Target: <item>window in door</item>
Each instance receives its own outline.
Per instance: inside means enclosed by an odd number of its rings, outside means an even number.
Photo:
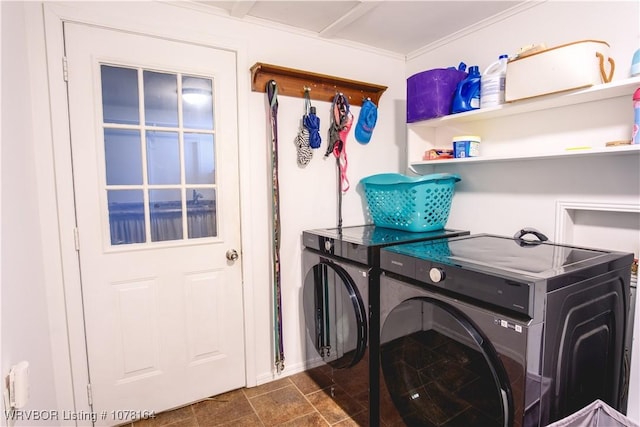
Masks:
[[[218,236],[217,223],[215,133],[213,103],[213,82],[212,78],[122,66],[103,64],[101,68],[104,149],[106,174],[105,181],[111,245],[143,244],[204,238]]]

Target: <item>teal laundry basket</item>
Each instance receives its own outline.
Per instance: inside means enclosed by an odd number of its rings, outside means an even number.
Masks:
[[[384,173],[365,177],[360,181],[363,185],[369,213],[375,225],[383,227],[415,232],[423,232],[443,229],[447,223],[454,191],[455,183],[462,179],[456,174],[444,173],[413,177],[395,173]]]

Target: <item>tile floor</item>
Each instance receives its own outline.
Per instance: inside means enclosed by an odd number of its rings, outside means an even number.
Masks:
[[[289,427],[338,426],[369,426],[368,405],[367,360],[347,370],[332,370],[328,367],[324,366],[284,378],[256,387],[239,389],[178,409],[158,414],[155,418],[124,425],[128,427],[202,427],[225,426],[285,426]],[[382,426],[387,427],[404,425],[388,397],[381,399]]]
[[[493,400],[485,397],[495,395],[495,391],[485,386],[493,384],[481,355],[470,348],[433,331],[412,334],[386,343],[381,347],[381,364],[390,382],[384,381],[381,371],[380,427],[396,427],[408,425],[441,427],[498,426],[503,424],[501,409]],[[256,387],[239,389],[178,409],[159,414],[155,418],[124,425],[130,427],[290,426],[306,427],[323,426],[369,426],[368,377],[368,358],[366,355],[359,363],[348,369],[333,369],[326,365],[287,377]],[[387,390],[387,384],[396,397],[396,403],[402,408],[405,418],[404,422],[398,413]]]

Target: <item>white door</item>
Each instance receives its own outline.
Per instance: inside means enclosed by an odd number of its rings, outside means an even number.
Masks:
[[[71,139],[79,251],[90,382],[94,413],[107,414],[98,424],[123,424],[134,414],[119,411],[162,411],[245,385],[241,266],[233,251],[240,253],[240,242],[235,53],[209,47],[66,22],[64,30],[67,60]]]

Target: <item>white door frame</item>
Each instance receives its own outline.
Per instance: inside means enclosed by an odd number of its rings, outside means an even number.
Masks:
[[[140,14],[116,11],[107,3],[45,3],[25,4],[30,49],[29,53],[34,72],[31,89],[34,103],[34,132],[39,199],[48,209],[41,209],[40,225],[43,231],[43,249],[53,362],[59,410],[89,411],[87,397],[88,369],[83,322],[79,266],[74,239],[75,215],[68,120],[68,110],[63,70],[64,45],[62,23],[66,21],[98,25],[114,29],[153,35],[234,51],[237,59],[238,111],[238,126],[242,247],[250,248],[251,224],[250,220],[252,185],[248,175],[250,154],[249,150],[248,119],[249,86],[246,42],[238,39],[229,39],[227,35],[210,33],[211,29],[194,27],[192,23],[177,27],[174,20],[169,26],[161,14],[176,6],[153,2],[122,5],[127,8],[144,7],[148,20],[142,23],[134,17]],[[247,386],[256,385],[255,352],[252,347],[255,335],[253,302],[253,265],[246,250],[242,265],[245,342],[245,377]],[[76,425],[68,420],[65,425]]]

